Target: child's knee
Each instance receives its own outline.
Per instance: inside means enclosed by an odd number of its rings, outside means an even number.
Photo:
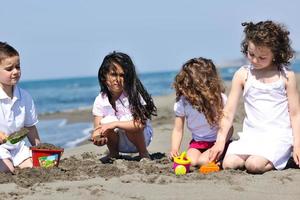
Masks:
[[[198,160],[198,165],[201,166],[208,163],[209,161],[208,157],[207,157],[202,154],[201,154]]]
[[[0,160],[0,172],[7,173],[14,173],[15,168],[14,167],[10,161],[8,162],[5,158],[4,160]]]
[[[193,157],[189,158],[191,159],[191,164],[192,166],[196,166],[200,165],[198,161],[198,158]]]
[[[101,119],[101,124],[107,124],[112,122],[119,121],[117,117],[113,116],[107,116]]]
[[[29,158],[25,160],[21,163],[20,163],[18,167],[22,169],[25,168],[32,168],[33,167],[33,163],[32,158]]]
[[[223,161],[222,165],[223,169],[239,169],[244,168],[245,162],[245,161],[234,155],[226,155]]]
[[[125,115],[120,117],[120,121],[132,121],[134,118],[130,115]]]
[[[188,148],[187,154],[187,158],[188,156],[191,161],[191,165],[194,166],[198,165],[197,162],[197,161],[199,157],[198,153],[195,152],[198,151],[198,150],[191,148],[189,150]]]
[[[208,158],[209,157],[205,155],[198,150],[199,149],[190,148],[187,153],[187,155],[191,160],[191,165],[194,166],[200,166],[209,162]]]
[[[250,173],[259,173],[257,174],[263,173],[267,171],[268,171],[270,170],[266,168],[266,164],[263,162],[259,162],[255,160],[250,159],[246,161],[245,166],[246,170]]]
[[[251,162],[246,162],[245,167],[248,172],[253,173],[263,173],[263,167],[257,163]]]

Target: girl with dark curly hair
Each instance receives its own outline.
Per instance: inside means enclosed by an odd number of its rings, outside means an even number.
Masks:
[[[216,144],[211,150],[210,159],[215,160],[223,150],[228,129],[231,127],[240,97],[243,93],[246,115],[243,125],[243,130],[239,134],[240,138],[230,144],[226,153],[223,164],[223,168],[228,169],[241,169],[245,168],[249,173],[262,173],[274,169],[284,169],[291,155],[292,149],[295,162],[299,166],[300,152],[300,112],[299,97],[296,84],[296,78],[294,72],[290,70],[287,66],[293,56],[293,51],[290,45],[289,33],[283,25],[270,21],[264,21],[256,23],[243,23],[244,29],[245,37],[241,44],[242,51],[248,59],[251,64],[241,67],[235,74],[232,81],[232,86],[224,112],[220,127]]]
[[[126,54],[119,52],[113,52],[105,57],[99,69],[98,78],[101,89],[100,93],[96,98],[93,106],[94,124],[94,130],[92,135],[92,139],[95,145],[101,146],[107,144],[110,154],[109,152],[108,158],[119,158],[119,152],[129,153],[138,152],[141,158],[150,158],[149,154],[146,148],[151,141],[153,132],[150,122],[151,116],[156,114],[156,108],[152,99],[137,76],[134,65],[130,57]]]
[[[176,93],[176,101],[174,105],[174,110],[176,115],[175,119],[174,128],[172,134],[170,157],[171,158],[179,155],[179,150],[183,135],[185,120],[187,124],[187,127],[192,134],[192,139],[189,145],[189,148],[186,155],[191,159],[191,163],[193,166],[202,165],[208,162],[208,149],[213,146],[216,139],[219,122],[222,116],[223,105],[224,105],[227,98],[224,93],[223,95],[224,90],[221,79],[219,77],[215,66],[211,60],[203,58],[195,58],[186,62],[183,66],[181,70],[177,75],[175,79],[174,86]]]

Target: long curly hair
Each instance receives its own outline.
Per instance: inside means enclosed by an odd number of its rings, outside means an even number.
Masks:
[[[181,70],[176,76],[174,81],[173,86],[176,92],[176,101],[179,101],[180,97],[184,96],[189,103],[197,110],[205,115],[207,121],[212,127],[220,125],[218,124],[223,115],[223,102],[222,98],[221,93],[225,91],[221,80],[219,76],[215,66],[211,60],[205,58],[199,57],[201,58],[194,58],[189,60],[183,65]]]
[[[289,38],[289,32],[284,25],[276,23],[272,21],[268,20],[269,21],[261,21],[257,23],[249,22],[245,22],[241,24],[244,26],[244,31],[245,37],[241,43],[241,50],[244,55],[247,56],[248,49],[248,45],[249,41],[253,42],[256,46],[265,46],[269,48],[272,52],[274,56],[273,64],[279,67],[286,66],[290,64],[290,60],[294,55],[294,51],[291,46],[291,42]]]
[[[136,73],[135,66],[130,58],[127,54],[119,52],[114,51],[106,56],[103,61],[99,69],[98,74],[98,80],[101,88],[101,92],[107,95],[110,103],[114,108],[115,103],[112,100],[112,96],[106,84],[106,77],[109,72],[111,68],[115,68],[116,65],[118,65],[123,69],[124,73],[124,89],[123,89],[128,96],[131,112],[133,117],[135,121],[139,121],[143,124],[145,124],[147,119],[151,119],[151,115],[156,116],[157,110],[156,106],[155,106],[152,98],[146,90],[138,77]],[[146,105],[142,105],[141,100],[140,102],[140,97],[142,97],[146,103]]]

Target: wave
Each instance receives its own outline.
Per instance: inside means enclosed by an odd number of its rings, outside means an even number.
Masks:
[[[91,130],[94,130],[91,128],[87,128],[82,131],[82,132],[84,136],[80,138],[78,138],[72,141],[67,142],[65,145],[66,148],[70,148],[75,147],[82,143],[90,138],[90,134]]]

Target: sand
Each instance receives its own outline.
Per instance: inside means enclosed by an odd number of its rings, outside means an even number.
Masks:
[[[300,179],[300,170],[295,168],[291,163],[288,169],[280,171],[271,171],[261,175],[254,175],[238,170],[223,170],[219,172],[206,175],[200,174],[197,168],[192,168],[190,173],[177,177],[172,170],[172,163],[167,157],[170,147],[170,140],[174,116],[173,111],[174,95],[154,98],[158,111],[158,116],[153,119],[154,138],[149,147],[152,160],[146,160],[138,161],[137,154],[124,155],[119,159],[104,165],[100,160],[107,151],[106,147],[98,147],[88,142],[80,146],[70,149],[66,149],[58,168],[42,169],[38,168],[17,170],[15,175],[0,173],[0,199],[62,199],[66,200],[71,199],[173,199],[262,199],[267,200],[284,199],[288,200],[299,199],[300,195],[299,185]],[[91,109],[69,112],[57,113],[40,116],[41,119],[67,118],[69,123],[88,122],[92,120]],[[241,124],[244,114],[241,103],[234,123],[235,133],[241,130]],[[191,137],[187,131],[182,142],[182,150],[185,150]]]

